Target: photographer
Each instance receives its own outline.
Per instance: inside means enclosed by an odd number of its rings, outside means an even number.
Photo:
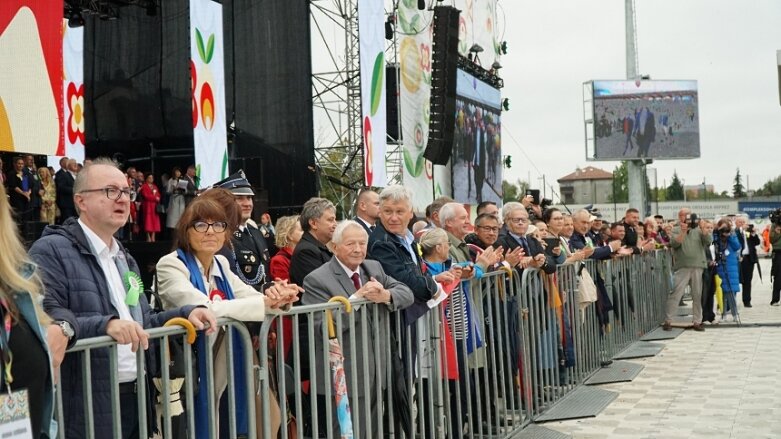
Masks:
[[[679,302],[684,293],[686,286],[690,284],[691,288],[693,315],[693,330],[698,331],[704,331],[702,323],[702,305],[701,301],[702,289],[702,274],[707,265],[704,249],[711,244],[712,236],[701,228],[696,215],[691,214],[689,209],[685,208],[680,210],[678,214],[679,222],[672,232],[671,246],[674,252],[674,289],[667,299],[665,320],[662,328],[668,332],[671,328],[672,318],[676,311]]]
[[[781,220],[781,209],[777,209],[770,214],[772,225],[770,229],[769,237],[773,252],[772,261],[771,276],[773,280],[771,306],[778,306],[781,294]]]
[[[721,279],[721,284],[725,302],[724,313],[730,311],[734,318],[737,316],[736,295],[740,290],[739,273],[739,257],[741,249],[741,245],[736,234],[732,232],[731,223],[726,217],[718,221],[716,229],[714,233],[714,249],[716,269],[717,273]]]
[[[741,244],[740,271],[740,281],[742,285],[742,300],[745,308],[751,308],[751,289],[753,278],[754,266],[758,264],[757,247],[760,243],[760,239],[754,228],[753,224],[746,225],[746,219],[738,216],[735,222],[736,228],[735,232]]]

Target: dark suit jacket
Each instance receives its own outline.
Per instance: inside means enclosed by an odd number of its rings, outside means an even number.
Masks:
[[[634,227],[624,222],[621,223],[624,225],[625,231],[625,235],[622,245],[633,249],[633,254],[640,254],[640,250],[637,244],[638,239],[636,231]]]
[[[369,236],[371,235],[373,231],[368,227],[364,221],[356,216],[353,219],[355,222],[362,226]]]
[[[73,198],[73,191],[74,179],[70,172],[60,170],[55,174],[56,194],[56,203],[61,210],[66,209],[75,209]]]
[[[329,261],[333,255],[327,247],[316,239],[311,233],[305,232],[300,241],[295,248],[291,259],[290,272],[290,281],[298,285],[303,285],[304,278],[313,271]]]
[[[365,260],[360,267],[362,285],[373,277],[391,292],[392,303],[386,306],[375,306],[379,312],[374,312],[375,305],[365,305],[353,310],[355,343],[354,350],[356,357],[352,358],[351,326],[345,313],[342,318],[341,341],[348,391],[351,396],[366,397],[376,394],[377,389],[384,388],[386,380],[377,378],[375,361],[379,361],[381,377],[385,376],[385,366],[388,362],[385,354],[386,349],[389,312],[405,308],[412,304],[414,299],[412,292],[407,286],[387,275],[378,261]],[[349,297],[357,290],[335,256],[328,263],[311,272],[304,280],[303,286],[306,291],[302,299],[302,305],[321,304],[336,296]],[[333,385],[330,376],[324,376],[322,364],[326,342],[320,337],[323,320],[323,313],[316,313],[314,318],[315,338],[315,357],[318,364],[312,373],[317,375],[317,394],[325,394],[325,387]],[[350,388],[354,375],[357,379],[358,389]],[[381,335],[382,340],[376,340],[372,337],[377,329]],[[361,329],[366,325],[366,333]],[[366,394],[366,385],[370,393]]]
[[[544,249],[540,243],[535,239],[531,238],[532,239],[527,238],[527,245],[529,248],[529,254],[525,255],[534,257],[539,254],[545,254],[546,262],[542,269],[546,273],[550,274],[556,272],[556,262],[552,255],[546,254]],[[511,251],[522,245],[508,232],[500,236],[497,241],[496,245],[501,245],[505,251]],[[518,269],[520,270],[520,265]]]
[[[744,243],[743,237],[744,237],[746,231],[742,229],[737,229],[736,232],[739,241],[741,245],[741,256],[743,253],[744,245],[748,244],[749,254],[743,258],[747,258],[753,263],[758,263],[758,259],[756,247],[760,244],[760,239],[756,231],[746,238]]]
[[[582,249],[586,247],[586,243],[585,236],[580,234],[574,231],[569,241],[569,246],[571,251],[576,251]],[[609,259],[612,254],[612,249],[608,246],[604,246],[600,247],[595,247],[590,259],[600,260]]]

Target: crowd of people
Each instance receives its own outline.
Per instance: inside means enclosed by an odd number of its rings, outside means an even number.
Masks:
[[[474,310],[479,300],[469,282],[492,271],[537,269],[552,277],[560,265],[585,260],[619,258],[670,246],[675,255],[675,277],[664,328],[671,328],[671,318],[687,284],[694,300],[694,329],[700,331],[714,306],[711,284],[719,283],[723,296],[722,312],[736,312],[735,295],[743,284],[743,305],[751,306],[750,282],[756,257],[757,234],[740,217],[720,219],[715,225],[682,209],[676,222],[653,216],[641,222],[638,209],[628,209],[621,221],[605,225],[598,210],[582,209],[570,214],[555,208],[541,209],[530,196],[499,206],[489,201],[478,204],[474,225],[465,206],[445,197],[434,200],[420,220],[414,215],[411,190],[402,186],[388,186],[378,193],[368,188],[358,193],[353,219],[338,221],[333,203],[320,197],[307,200],[298,215],[279,218],[274,227],[266,214],[259,224],[252,220],[254,190],[241,172],[205,190],[199,190],[191,167],[183,176],[176,168],[164,186],[168,196],[166,225],[175,230],[173,251],[158,260],[154,290],[162,302],[152,309],[140,284],[139,267],[118,238],[129,225],[153,222],[146,213],[164,199],[153,178],[129,168],[124,172],[111,160],[97,159],[79,169],[68,160],[63,164],[73,181],[70,190],[74,214],[47,228],[26,254],[16,233],[11,210],[0,187],[0,242],[4,256],[0,265],[1,314],[11,321],[9,343],[0,345],[20,358],[4,371],[15,376],[14,387],[27,388],[35,433],[50,432],[52,415],[52,381],[60,374],[66,438],[84,437],[86,419],[94,420],[95,437],[112,437],[112,412],[108,350],[95,349],[91,358],[94,411],[89,418],[83,412],[82,361],[64,351],[78,340],[107,334],[119,343],[117,357],[123,438],[138,437],[139,409],[136,397],[140,385],[152,390],[148,380],[139,382],[135,350],[149,348],[148,328],[157,327],[174,317],[188,318],[201,333],[196,346],[198,370],[206,371],[205,344],[210,342],[216,359],[242,354],[240,345],[229,350],[215,320],[225,316],[244,322],[262,322],[270,310],[324,303],[335,296],[364,299],[382,305],[375,313],[361,313],[355,327],[385,327],[390,320],[399,323],[413,341],[418,339],[416,322],[428,313],[441,311],[452,342],[446,349],[455,373],[450,373],[452,431],[460,431],[468,420],[467,399],[477,397],[468,391],[500,360],[486,354],[488,317],[477,318]],[[349,342],[362,347],[376,333],[343,334],[346,374],[358,377],[358,387],[349,395],[360,413],[372,413],[355,433],[359,438],[383,420],[380,393],[385,382],[374,375],[395,362],[371,351],[350,348]],[[216,401],[217,423],[226,427],[219,403],[231,377],[244,377],[243,371],[216,367],[213,382],[197,380],[195,437],[208,438],[210,401]],[[302,381],[317,380],[307,397],[317,399],[318,407],[325,407],[327,377],[323,375],[323,341],[315,337],[315,369],[309,370],[309,361],[300,361]],[[237,384],[236,406],[238,434],[247,433],[245,397],[253,391]],[[291,362],[294,327],[288,318],[276,329],[284,341],[282,361]],[[326,418],[309,412],[311,404],[304,400],[299,418],[306,435],[312,431],[311,419],[319,419],[318,431],[326,431]],[[600,275],[597,312],[602,318],[613,309]],[[485,417],[496,418],[496,407],[491,403],[481,405]],[[308,352],[308,335],[296,341],[301,353]],[[30,191],[31,185],[8,185],[10,191]],[[369,364],[369,375],[357,374],[357,364]],[[403,362],[406,369],[415,364],[415,351]],[[770,233],[781,249],[781,229]],[[152,432],[157,418],[150,413],[146,418]],[[152,368],[156,357],[150,351],[145,367]],[[132,218],[140,196],[142,214]],[[26,176],[22,159],[17,176]],[[155,229],[144,229],[154,241]],[[8,334],[0,330],[0,341]]]

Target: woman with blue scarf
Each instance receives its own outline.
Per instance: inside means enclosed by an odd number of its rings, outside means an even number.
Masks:
[[[225,245],[229,231],[228,212],[214,200],[198,198],[187,207],[176,227],[176,250],[160,259],[157,265],[158,292],[165,309],[188,305],[200,305],[208,307],[218,317],[226,317],[245,322],[263,321],[267,309],[283,307],[295,300],[295,295],[286,295],[275,289],[265,295],[245,284],[230,270],[229,261],[218,253]],[[197,438],[208,438],[208,414],[207,390],[215,391],[215,402],[219,400],[227,385],[226,349],[224,338],[217,335],[210,337],[199,336],[197,343],[199,370],[205,372],[205,343],[212,343],[214,355],[214,383],[208,383],[203,377],[197,384],[195,414]],[[246,434],[249,417],[256,414],[246,412],[247,390],[244,384],[244,364],[240,361],[234,361],[234,369],[236,400],[236,424],[238,434]],[[238,337],[234,337],[233,349],[237,358],[244,358],[243,347]]]

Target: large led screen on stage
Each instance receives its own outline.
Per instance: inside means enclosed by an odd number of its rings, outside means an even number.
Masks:
[[[456,123],[452,156],[452,178],[453,198],[458,202],[468,204],[477,204],[484,201],[502,202],[502,171],[501,130],[501,95],[499,90],[459,69],[457,78]]]
[[[596,81],[592,83],[593,93],[593,133],[594,145],[593,154],[587,159],[598,160],[623,160],[639,158],[660,159],[700,158],[697,81],[691,80],[637,81],[618,80]]]

